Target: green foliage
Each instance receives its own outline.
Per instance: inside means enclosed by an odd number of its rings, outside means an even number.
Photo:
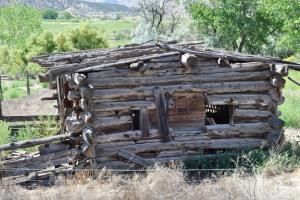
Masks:
[[[5,121],[0,121],[0,144],[6,144],[10,142],[10,133],[11,135],[10,130],[8,124],[9,123],[3,122]]]
[[[200,0],[191,4],[190,11],[198,26],[198,30],[203,34],[210,38],[211,44],[214,46],[241,51],[245,50],[250,53],[260,53],[263,45],[268,45],[271,38],[280,38],[290,29],[285,26],[293,26],[300,17],[299,8],[300,4],[298,0],[287,1],[271,0],[262,1],[258,0],[249,1],[231,0],[204,1]],[[289,37],[295,38],[290,33]]]
[[[42,11],[42,15],[43,19],[47,19],[56,20],[58,17],[58,12],[55,10],[51,9],[47,9]]]
[[[71,44],[68,40],[68,39],[64,34],[60,33],[56,38],[57,47],[57,51],[60,52],[65,52],[71,50],[72,50],[71,45]]]
[[[75,49],[83,50],[87,49],[104,48],[108,47],[108,45],[107,41],[96,29],[89,25],[84,25],[79,28],[78,28],[71,30],[69,34],[70,40],[72,44]]]
[[[41,29],[41,16],[39,11],[31,7],[23,5],[12,5],[10,6],[0,7],[0,43],[6,44],[10,46],[13,45],[17,45],[19,46],[24,44],[27,38],[31,35],[40,31]]]
[[[1,67],[0,71],[3,73],[11,75],[17,77],[22,75],[25,71],[25,65],[26,65],[25,61],[24,52],[23,52],[19,49],[14,48],[6,46],[1,46],[0,49],[0,63]]]
[[[70,13],[66,11],[65,11],[61,13],[60,18],[65,20],[69,20],[73,18],[72,17],[71,13]]]

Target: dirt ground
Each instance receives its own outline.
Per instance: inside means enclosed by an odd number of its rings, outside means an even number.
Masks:
[[[2,102],[2,108],[3,116],[21,116],[42,115],[52,115],[56,114],[56,110],[58,110],[53,106],[57,103],[54,101],[41,101],[40,99],[43,97],[50,97],[56,91],[52,90],[48,90],[44,89],[39,92],[35,94],[30,95],[20,99],[6,100]]]

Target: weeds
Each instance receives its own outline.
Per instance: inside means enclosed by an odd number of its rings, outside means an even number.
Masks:
[[[10,130],[8,124],[2,121],[0,121],[0,135],[1,133],[0,140],[0,144],[4,144],[9,143],[11,134],[10,135]]]

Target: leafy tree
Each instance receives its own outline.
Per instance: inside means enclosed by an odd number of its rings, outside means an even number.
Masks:
[[[70,20],[72,17],[71,13],[70,13],[66,11],[65,10],[62,14],[61,12],[61,18],[65,20]]]
[[[26,40],[31,34],[35,34],[41,30],[41,16],[39,11],[31,7],[23,5],[10,5],[12,6],[0,7],[0,44],[6,44],[10,46],[15,45],[20,45],[24,44]]]
[[[190,7],[190,11],[198,26],[198,30],[209,38],[212,45],[218,47],[223,47],[241,52],[245,50],[250,53],[260,53],[263,45],[269,45],[270,39],[282,37],[285,32],[285,27],[288,23],[294,25],[295,19],[299,18],[299,0],[253,0],[249,1],[233,0],[217,0],[209,1],[199,0],[192,3]],[[290,16],[292,12],[295,16]]]
[[[91,49],[100,48],[104,48],[108,47],[108,44],[106,39],[95,29],[89,25],[84,25],[79,28],[74,29],[69,32],[69,37],[70,41],[74,48],[80,50]]]
[[[57,19],[59,14],[58,13],[56,10],[51,9],[47,9],[42,11],[42,15],[43,19],[48,19],[55,20]]]

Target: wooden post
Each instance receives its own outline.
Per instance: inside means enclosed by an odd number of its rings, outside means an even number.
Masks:
[[[169,132],[168,122],[167,117],[167,107],[164,93],[162,89],[158,87],[154,89],[154,93],[156,104],[157,110],[157,114],[159,126],[159,131],[161,135],[164,142],[166,142],[170,141]]]
[[[30,94],[30,88],[29,75],[28,71],[26,71],[26,81],[27,93],[28,97]]]

